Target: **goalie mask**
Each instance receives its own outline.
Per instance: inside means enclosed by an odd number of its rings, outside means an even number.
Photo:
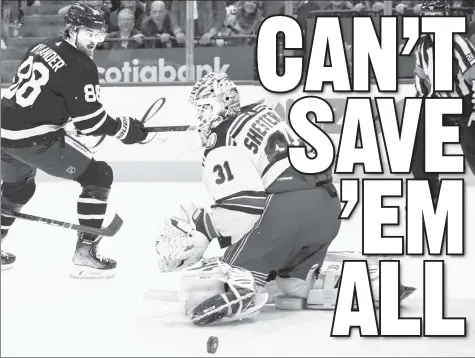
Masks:
[[[225,73],[213,73],[208,74],[195,84],[191,92],[189,99],[189,103],[193,106],[196,111],[196,118],[198,121],[197,129],[201,139],[202,145],[206,146],[209,137],[211,133],[211,129],[216,127],[225,120],[240,113],[240,103],[239,94],[236,86]]]

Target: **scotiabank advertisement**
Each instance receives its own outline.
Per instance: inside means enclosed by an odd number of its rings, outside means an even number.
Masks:
[[[100,82],[109,84],[120,83],[157,83],[186,82],[186,52],[184,48],[166,48],[164,49],[141,49],[126,51],[120,49],[103,51],[96,51],[94,58],[98,68]],[[220,47],[196,47],[194,54],[194,65],[195,79],[199,80],[209,72],[225,72],[235,80],[244,80],[249,81],[254,79],[254,47],[248,46],[240,46],[238,47],[227,47],[224,52]]]

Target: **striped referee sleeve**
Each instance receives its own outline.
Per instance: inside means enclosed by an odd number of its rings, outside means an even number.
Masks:
[[[475,48],[471,42],[464,36],[460,35],[454,35],[454,53],[455,59],[462,74],[465,79],[466,80],[471,83],[475,78]]]
[[[424,81],[425,81],[427,77],[424,71],[422,63],[423,51],[423,44],[418,44],[415,55],[416,59],[414,74],[414,83],[416,91],[416,97],[424,97],[428,95],[429,91]]]

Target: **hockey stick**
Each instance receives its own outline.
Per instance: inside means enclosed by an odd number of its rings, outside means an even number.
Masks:
[[[186,125],[182,126],[163,126],[149,127],[145,127],[145,131],[150,132],[168,132],[187,131],[191,126],[189,125]]]
[[[37,222],[60,227],[90,234],[110,237],[115,235],[120,229],[124,221],[116,214],[111,222],[108,226],[101,228],[95,228],[87,226],[69,223],[52,219],[31,215],[4,209],[2,207],[1,214],[5,216]]]

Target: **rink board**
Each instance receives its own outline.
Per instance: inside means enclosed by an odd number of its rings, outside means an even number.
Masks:
[[[109,137],[101,138],[77,138],[90,148],[97,160],[107,161],[113,168],[115,182],[197,182],[201,180],[201,168],[202,152],[197,134],[190,132],[177,132],[154,135],[147,144],[127,146],[115,139]],[[192,86],[151,86],[127,87],[103,87],[101,91],[101,100],[109,114],[113,116],[129,116],[145,120],[147,126],[188,125],[194,124],[194,113],[187,101]],[[290,93],[279,95],[271,94],[258,85],[238,86],[242,103],[247,104],[261,100],[276,107],[284,118],[294,100],[307,95],[316,95],[325,99],[332,105],[335,116],[334,124],[323,127],[338,148],[342,121],[348,93],[334,93],[328,88],[322,93],[303,93],[300,87]],[[405,97],[412,97],[414,93],[413,84],[401,84],[399,93],[393,95],[398,103]],[[389,97],[390,93],[380,93],[374,85],[369,93],[351,93],[351,97]],[[59,179],[40,172],[37,181],[55,181]],[[367,177],[360,168],[354,175],[342,177],[362,178]],[[466,175],[467,184],[475,185],[475,178],[471,175]],[[386,155],[382,154],[386,173],[388,172]],[[339,181],[342,176],[336,175],[334,180]],[[381,140],[381,153],[385,153]],[[385,177],[394,176],[387,173]],[[377,174],[370,177],[375,179]]]
[[[109,162],[114,171],[114,181],[120,182],[201,182],[201,162],[195,161],[172,162],[168,161],[158,161],[156,162]],[[390,174],[384,175],[367,175],[358,170],[354,175],[334,175],[334,181],[338,183],[343,178],[361,179],[368,178],[376,179],[381,178],[410,178],[413,176],[405,175],[394,175]],[[47,182],[60,181],[62,180],[43,173],[38,173],[37,177],[39,181]],[[470,174],[466,173],[464,176],[466,185],[475,186],[475,178]],[[441,175],[441,178],[460,178],[460,175]]]

